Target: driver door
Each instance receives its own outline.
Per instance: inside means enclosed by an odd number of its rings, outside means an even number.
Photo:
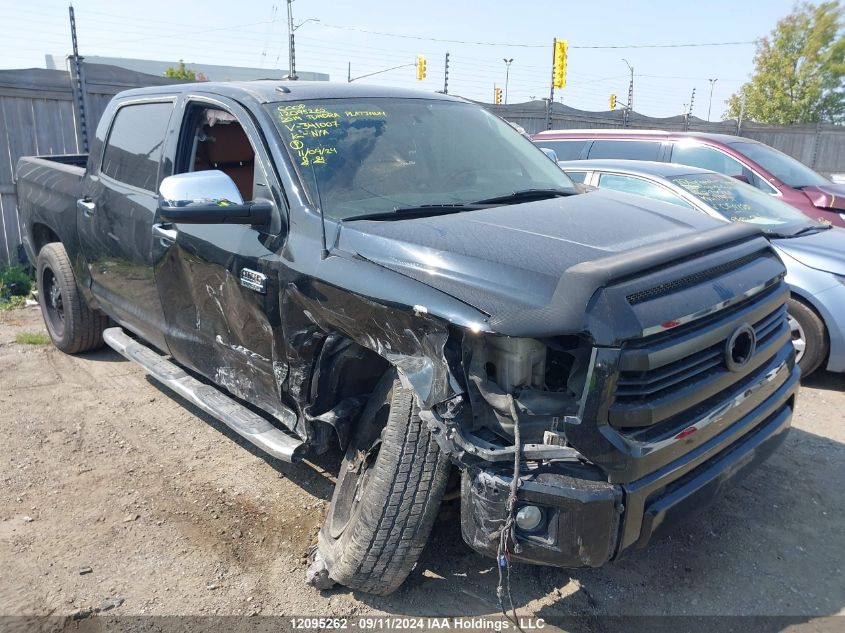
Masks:
[[[166,338],[170,350],[175,359],[237,396],[275,414],[279,407],[279,391],[274,373],[273,332],[278,322],[278,273],[273,267],[274,253],[283,241],[279,188],[269,177],[268,160],[252,122],[240,106],[191,98],[181,106],[182,124],[177,143],[173,174],[214,169],[222,171],[234,181],[244,201],[266,198],[275,203],[272,224],[262,227],[234,224],[169,224],[159,221],[153,227],[158,253],[156,282],[168,326]]]

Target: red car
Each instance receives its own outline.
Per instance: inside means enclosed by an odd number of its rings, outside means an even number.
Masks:
[[[554,150],[558,160],[601,159],[621,159],[672,162],[706,169],[735,177],[779,198],[800,210],[814,220],[845,227],[845,185],[836,184],[795,159],[764,144],[747,138],[722,134],[691,132],[670,132],[654,130],[602,129],[582,129],[578,130],[551,130],[532,135],[532,140],[540,147]]]

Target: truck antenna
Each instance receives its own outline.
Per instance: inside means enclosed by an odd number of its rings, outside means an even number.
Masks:
[[[314,167],[313,162],[309,162],[317,197],[318,212],[319,212],[321,223],[321,235],[322,239],[321,246],[321,260],[325,260],[329,254],[327,243],[325,222],[325,218],[319,185]]]

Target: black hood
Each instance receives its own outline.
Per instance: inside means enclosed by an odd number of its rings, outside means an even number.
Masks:
[[[748,235],[748,227],[726,231],[730,226],[697,212],[635,196],[600,189],[587,194],[416,219],[381,221],[353,221],[344,223],[339,238],[338,247],[440,290],[490,315],[497,332],[522,336],[528,328],[529,315],[536,315],[535,320],[554,319],[557,332],[564,324],[576,328],[583,323],[583,307],[597,287],[597,277],[607,277],[611,268],[616,274],[642,255],[677,249],[678,244],[690,242],[687,251],[696,249],[695,240],[716,231]],[[556,293],[569,300],[571,318],[549,308]],[[548,329],[535,322],[532,329]],[[596,265],[607,261],[608,267]]]

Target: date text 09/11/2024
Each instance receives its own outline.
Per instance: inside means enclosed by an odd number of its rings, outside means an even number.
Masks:
[[[290,618],[289,623],[293,630],[383,630],[387,631],[404,630],[416,631],[433,630],[496,631],[516,630],[518,625],[506,618],[498,617],[359,617],[355,618],[337,617],[303,617],[299,618]],[[524,631],[545,629],[546,625],[544,618],[519,618],[518,627]]]

